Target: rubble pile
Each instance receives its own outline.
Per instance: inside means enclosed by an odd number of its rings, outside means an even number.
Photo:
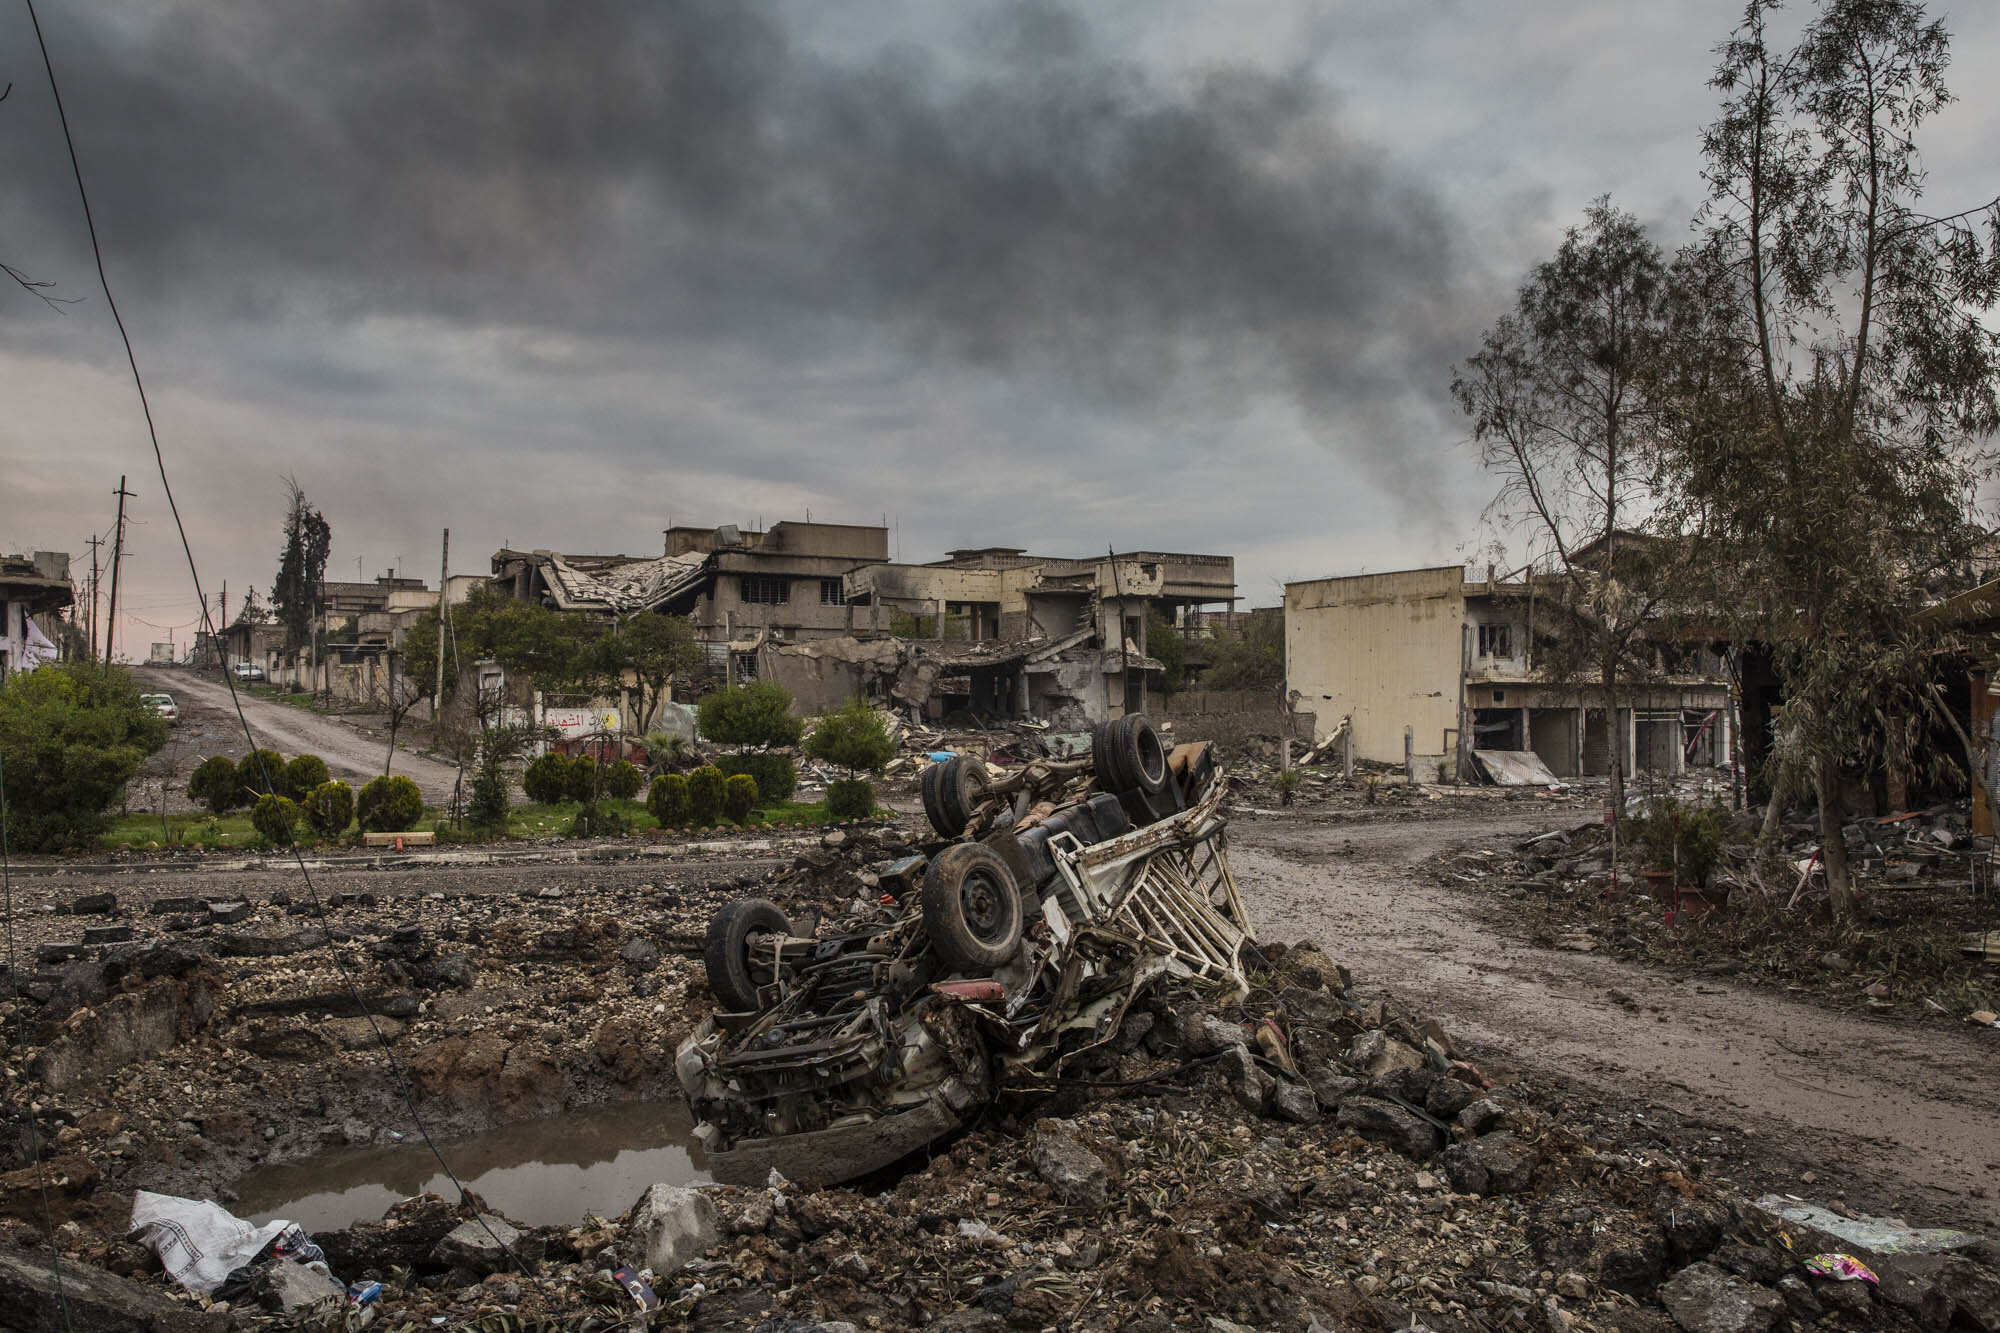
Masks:
[[[1578,951],[1604,949],[1622,956],[1725,973],[1815,993],[1831,1003],[1921,1016],[1961,1018],[2000,1007],[2000,978],[1980,950],[1967,944],[2000,927],[2000,899],[1991,892],[1994,838],[1972,835],[1963,804],[1897,816],[1851,820],[1843,828],[1851,871],[1864,897],[1853,922],[1833,922],[1826,913],[1823,880],[1816,866],[1817,825],[1804,819],[1784,822],[1774,849],[1761,860],[1753,854],[1759,819],[1753,811],[1731,817],[1718,865],[1698,898],[1628,844],[1620,848],[1616,876],[1609,827],[1597,821],[1554,830],[1501,847],[1473,848],[1436,857],[1430,870],[1441,883],[1512,900],[1540,942]]]
[[[1440,1023],[1358,992],[1342,965],[1310,943],[1247,946],[1243,992],[1163,974],[1075,1061],[1008,1085],[966,1125],[914,1161],[826,1188],[801,1163],[756,1185],[648,1188],[622,1215],[523,1227],[477,1200],[407,1199],[374,1220],[309,1238],[343,1294],[286,1260],[261,1264],[205,1299],[177,1287],[127,1228],[137,1189],[232,1203],[229,1183],[249,1166],[406,1134],[398,1067],[438,1137],[617,1099],[674,1097],[673,1050],[716,1006],[695,956],[717,907],[747,892],[837,920],[909,891],[897,874],[923,835],[904,824],[835,830],[768,872],[731,868],[626,886],[554,881],[529,894],[458,893],[440,869],[416,893],[326,894],[324,916],[280,891],[222,900],[83,896],[23,923],[37,969],[9,979],[7,1019],[25,1034],[7,1069],[8,1135],[0,1143],[0,1327],[32,1326],[54,1291],[43,1227],[53,1222],[68,1294],[101,1328],[337,1327],[348,1289],[370,1290],[380,1328],[682,1327],[718,1330],[1249,1330],[1526,1329],[1541,1333],[1795,1333],[1806,1328],[2000,1330],[2000,1279],[1976,1236],[1916,1248],[1840,1213],[1743,1197],[1711,1160],[1471,1062]],[[1579,837],[1468,860],[1521,879],[1594,854]],[[1869,1269],[1875,1281],[1826,1276],[1806,1262],[1838,1253]],[[43,1161],[29,1158],[29,1105]]]

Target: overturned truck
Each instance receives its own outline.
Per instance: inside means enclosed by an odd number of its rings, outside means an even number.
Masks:
[[[1144,716],[1132,715],[1097,727],[1088,759],[1038,759],[1004,772],[963,754],[924,771],[924,807],[937,841],[883,871],[879,904],[806,929],[768,900],[739,898],[716,912],[707,932],[703,961],[720,1010],[679,1047],[675,1066],[717,1180],[761,1184],[774,1166],[788,1176],[834,1183],[883,1167],[952,1130],[1002,1088],[1045,1085],[1081,1056],[1116,1036],[1127,1009],[1159,978],[1173,976],[1226,991],[1244,991],[1245,915],[1226,860],[1221,777],[1206,743],[1167,748]]]

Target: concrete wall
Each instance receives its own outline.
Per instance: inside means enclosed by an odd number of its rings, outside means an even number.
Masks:
[[[1413,727],[1415,751],[1426,756],[1444,752],[1447,732],[1456,730],[1465,611],[1462,567],[1451,566],[1287,584],[1285,606],[1287,686],[1299,696],[1298,707],[1316,714],[1315,737],[1327,736],[1349,715],[1353,719],[1356,757],[1399,765],[1404,759],[1404,727]]]
[[[1284,715],[1275,691],[1251,690],[1243,691],[1183,691],[1170,696],[1148,693],[1145,712],[1157,725],[1172,724],[1162,735],[1171,744],[1207,740],[1221,746],[1228,755],[1244,754],[1255,740],[1257,750],[1284,734]],[[1308,711],[1293,713],[1292,720],[1295,754],[1314,738],[1315,716]]]

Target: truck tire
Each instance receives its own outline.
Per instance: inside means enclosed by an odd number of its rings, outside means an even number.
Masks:
[[[989,970],[1005,964],[1019,949],[1024,927],[1024,910],[1020,891],[1004,860],[990,848],[978,843],[956,843],[930,862],[923,889],[922,912],[930,941],[940,960],[953,970]]]
[[[709,986],[723,1012],[749,1012],[759,1008],[758,985],[749,966],[749,945],[752,934],[791,934],[790,921],[776,904],[760,898],[741,898],[725,903],[711,918],[704,941],[703,960]]]
[[[1173,781],[1165,747],[1149,720],[1141,714],[1131,714],[1099,726],[1093,733],[1093,759],[1099,787],[1114,794],[1135,790],[1157,795]]]
[[[921,786],[925,811],[934,830],[944,839],[958,839],[964,835],[984,784],[985,773],[982,761],[971,755],[958,755],[949,760],[928,766],[923,772]]]

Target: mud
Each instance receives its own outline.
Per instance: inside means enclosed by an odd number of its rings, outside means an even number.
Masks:
[[[1526,939],[1505,898],[1486,900],[1440,887],[1415,870],[1425,859],[1462,845],[1531,834],[1563,822],[1530,808],[1501,806],[1417,823],[1243,818],[1234,823],[1232,860],[1257,926],[1309,933],[1363,978],[1444,1021],[1462,1042],[1543,1082],[1564,1081],[1642,1117],[1649,1106],[1712,1125],[1720,1135],[1750,1139],[1739,1176],[1791,1192],[1843,1192],[1851,1207],[2000,1227],[2000,1202],[1990,1184],[2000,1166],[1990,1109],[2000,1103],[2000,1071],[1991,1032],[1914,1027],[1826,1009],[1719,977],[1678,977],[1598,954],[1540,947]]]
[[[233,1211],[257,1223],[285,1218],[316,1234],[380,1217],[397,1201],[426,1191],[455,1199],[459,1190],[438,1163],[441,1154],[460,1184],[505,1216],[531,1226],[568,1226],[621,1213],[652,1184],[696,1185],[709,1179],[685,1103],[675,1099],[584,1109],[555,1119],[517,1123],[471,1137],[439,1141],[436,1153],[414,1138],[387,1148],[327,1153],[258,1169],[235,1181],[222,1195]]]

